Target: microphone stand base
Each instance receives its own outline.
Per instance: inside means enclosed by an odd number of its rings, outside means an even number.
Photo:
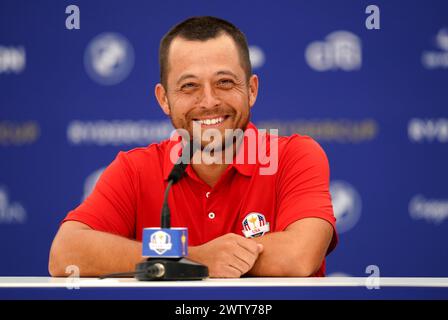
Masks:
[[[209,275],[207,267],[192,261],[185,258],[168,258],[164,259],[150,258],[149,259],[136,265],[136,271],[135,278],[140,281],[159,281],[182,280],[201,280],[207,278]]]

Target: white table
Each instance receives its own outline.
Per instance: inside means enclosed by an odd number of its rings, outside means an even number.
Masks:
[[[361,287],[365,288],[377,285],[380,287],[443,287],[448,288],[448,278],[396,278],[382,277],[384,278],[344,277],[306,278],[250,278],[228,279],[213,279],[211,278],[200,281],[138,281],[133,278],[102,279],[94,278],[69,278],[35,277],[0,277],[0,288],[65,288],[69,286],[77,285],[81,288],[102,288],[115,287],[119,288],[146,287],[152,288],[157,287]]]
[[[252,278],[230,279],[208,279],[200,281],[153,281],[141,282],[131,278],[110,279],[84,278],[18,277],[0,277],[0,299],[44,299],[48,298],[77,299],[120,299],[124,297],[135,299],[258,299],[268,300],[273,299],[412,299],[417,298],[448,299],[448,278],[378,278],[338,277],[316,278]]]

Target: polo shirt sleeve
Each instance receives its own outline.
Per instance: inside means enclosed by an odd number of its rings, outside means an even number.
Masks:
[[[113,162],[107,167],[100,177],[93,191],[85,200],[82,204],[68,214],[62,223],[69,221],[76,221],[81,222],[89,226],[93,229],[118,235],[129,238],[135,238],[135,224],[136,202],[138,188],[137,181],[137,173],[124,152],[120,152]]]
[[[286,143],[285,149],[279,160],[279,173],[277,182],[278,198],[278,215],[276,223],[276,230],[281,231],[285,229],[290,224],[301,219],[312,217],[323,219],[331,224],[334,230],[332,240],[327,253],[328,254],[335,248],[338,241],[338,237],[335,225],[336,221],[333,210],[329,188],[330,173],[328,160],[326,154],[319,144],[309,137],[296,135],[292,135]]]

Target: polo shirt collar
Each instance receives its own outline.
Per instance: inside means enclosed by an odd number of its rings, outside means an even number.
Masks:
[[[248,163],[248,152],[250,149],[248,145],[248,136],[247,138],[248,133],[247,129],[250,129],[254,131],[256,140],[258,144],[258,130],[255,125],[251,122],[250,121],[244,133],[244,138],[242,143],[244,146],[244,148],[240,147],[237,153],[237,157],[243,156],[241,155],[244,150],[245,154],[243,158],[244,159],[243,163],[232,163],[231,166],[232,166],[241,174],[247,176],[251,176],[254,174],[256,167],[257,163]],[[256,159],[258,161],[257,156]]]
[[[228,169],[229,171],[232,166],[241,174],[247,176],[251,176],[254,174],[257,164],[258,163],[248,163],[247,151],[251,149],[248,147],[247,130],[248,129],[254,130],[255,136],[258,142],[258,130],[255,125],[250,121],[244,133],[244,138],[242,143],[244,144],[244,148],[240,147],[237,153],[237,157],[242,156],[241,153],[245,151],[244,159],[243,163],[231,163]],[[178,141],[167,140],[167,148],[166,146],[163,162],[163,174],[164,180],[167,180],[170,173],[174,166],[170,158],[171,151],[175,147],[179,148],[179,157],[181,156],[182,150],[178,145],[182,142]],[[186,172],[189,172],[189,169],[192,170],[192,168],[188,168],[192,165],[188,164],[187,167]]]

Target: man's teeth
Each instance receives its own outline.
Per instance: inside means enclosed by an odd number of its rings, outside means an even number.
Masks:
[[[208,119],[202,120],[198,120],[199,123],[205,125],[214,125],[220,123],[224,121],[224,117],[218,117],[220,118]]]

